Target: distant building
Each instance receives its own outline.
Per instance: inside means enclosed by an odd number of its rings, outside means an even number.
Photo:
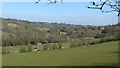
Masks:
[[[42,30],[49,30],[49,28],[40,28],[36,27],[37,29]]]
[[[42,45],[42,43],[36,43],[36,45]]]
[[[86,37],[85,39],[87,40],[94,39],[94,37]]]
[[[104,28],[100,28],[103,30],[104,30]]]
[[[60,34],[66,34],[66,32],[60,32]]]

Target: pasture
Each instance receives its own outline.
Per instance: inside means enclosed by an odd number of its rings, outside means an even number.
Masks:
[[[2,60],[1,62],[2,58],[2,47],[0,45],[0,68],[2,65]]]
[[[3,66],[117,66],[118,64],[118,41],[112,41],[114,42],[110,42],[102,43],[98,44],[89,46],[82,46],[70,48],[60,49],[51,50],[47,50],[42,52],[37,52],[39,53],[33,52],[20,53],[12,54],[3,54],[2,56],[3,58],[2,63],[3,61]]]

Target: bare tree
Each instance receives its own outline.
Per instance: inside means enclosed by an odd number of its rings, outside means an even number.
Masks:
[[[58,2],[58,0],[48,0],[49,4],[54,4]],[[38,3],[42,0],[38,0],[38,1],[35,2]],[[63,0],[59,0],[62,2],[63,2]]]
[[[117,12],[118,13],[117,17],[118,16],[120,15],[120,1],[118,0],[111,1],[109,0],[103,0],[105,1],[101,0],[99,1],[101,2],[89,2],[92,3],[92,6],[87,6],[87,8],[92,9],[97,9],[105,13],[113,12]],[[57,3],[58,0],[48,0],[49,4],[53,4]],[[111,9],[106,10],[105,8],[106,6],[110,8]],[[38,0],[38,1],[35,2],[38,3],[42,0]],[[63,0],[59,0],[62,2],[63,2]]]
[[[120,1],[113,1],[107,0],[102,2],[102,0],[99,1],[101,2],[91,2],[92,4],[91,8],[90,6],[87,6],[87,8],[92,9],[97,9],[105,13],[113,12],[117,12],[119,17],[120,13]],[[108,10],[105,9],[106,5],[108,9],[109,8]]]

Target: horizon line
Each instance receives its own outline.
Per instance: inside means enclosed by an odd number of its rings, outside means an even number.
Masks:
[[[78,24],[74,24],[62,22],[61,23],[59,22],[53,22],[41,21],[33,21],[26,19],[28,20],[23,19],[11,18],[4,18],[0,17],[0,19],[7,19],[16,20],[20,21],[18,20],[25,21],[33,23],[49,23],[54,24],[52,23],[61,24],[66,24],[73,25],[78,26],[76,25],[83,26],[102,26],[115,25],[119,23],[119,22],[115,24],[102,25],[88,25],[90,24],[86,25]]]

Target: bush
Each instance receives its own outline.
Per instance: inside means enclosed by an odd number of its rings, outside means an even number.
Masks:
[[[52,45],[50,44],[44,44],[47,45],[47,49],[52,50]]]
[[[27,51],[25,46],[21,46],[20,49],[20,51],[18,52],[22,53]]]
[[[76,42],[71,42],[70,47],[71,48],[72,47],[76,47],[76,45],[77,47]]]
[[[55,49],[57,49],[57,45],[53,44],[52,43],[52,47],[53,51]]]
[[[93,45],[97,43],[94,41],[89,43],[91,45]]]
[[[120,31],[116,33],[115,36],[115,40],[120,40]]]
[[[80,41],[78,45],[76,46],[83,46],[85,43],[85,41]]]
[[[61,49],[62,47],[62,43],[59,43],[58,45],[58,49]]]
[[[103,34],[98,34],[93,38],[102,38],[106,36]]]
[[[102,40],[101,38],[99,42],[101,43],[105,42],[114,41],[116,39],[114,38],[102,38]]]
[[[10,52],[8,48],[4,47],[2,47],[2,54],[9,54]]]
[[[102,38],[103,39],[100,39],[99,43],[102,43],[106,41]]]
[[[71,42],[70,49],[72,47],[76,47],[81,45],[80,41],[77,41],[75,40]]]
[[[28,46],[28,52],[32,52],[32,46]]]
[[[99,40],[95,40],[88,43],[90,45],[98,44],[99,42]]]
[[[47,50],[48,49],[48,45],[43,45],[43,49],[41,50]]]

